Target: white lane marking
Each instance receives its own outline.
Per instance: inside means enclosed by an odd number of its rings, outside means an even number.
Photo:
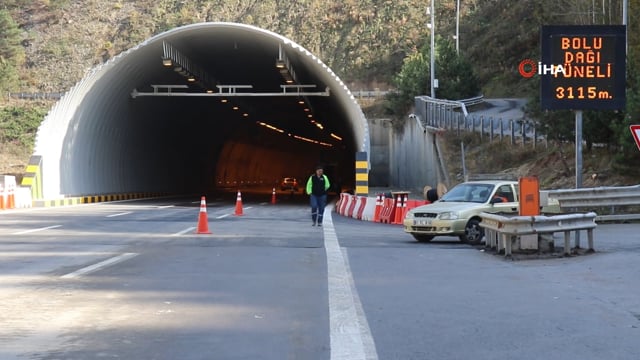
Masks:
[[[130,214],[133,212],[123,212],[121,213],[120,213],[108,215],[105,217],[116,217]]]
[[[331,214],[334,206],[326,206],[323,223],[324,239],[327,261],[330,328],[330,360],[377,360],[378,356],[375,348],[375,344],[354,283],[348,260],[341,250],[332,220]]]
[[[175,207],[175,205],[167,205],[163,206],[158,206],[157,209],[163,209]]]
[[[223,214],[225,215],[221,215],[217,217],[215,218],[217,219],[222,219],[227,217],[231,215],[232,214]]]
[[[139,255],[138,253],[123,253],[123,254],[108,259],[103,261],[80,269],[71,273],[61,276],[61,278],[66,279],[70,279],[78,277],[93,272],[97,271],[111,265],[121,262]]]
[[[173,236],[180,236],[185,234],[196,229],[196,227],[190,227],[186,229],[172,235]]]
[[[28,230],[12,233],[12,235],[21,235],[36,232],[51,229],[58,228],[62,226],[63,225],[55,225],[51,226]]]

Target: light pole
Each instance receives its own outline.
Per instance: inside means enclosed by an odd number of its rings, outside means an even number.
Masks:
[[[460,0],[457,0],[456,13],[456,33],[455,37],[456,41],[456,54],[459,55],[459,29],[460,9]]]
[[[435,99],[435,50],[434,52],[435,44],[435,18],[434,4],[435,0],[430,0],[430,8],[427,8],[427,15],[430,15],[430,23],[428,26],[430,30],[430,87],[431,97]]]

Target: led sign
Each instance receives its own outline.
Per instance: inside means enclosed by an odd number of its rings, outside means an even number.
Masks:
[[[575,110],[590,109],[613,110],[625,108],[625,56],[625,26],[587,25],[589,26],[543,26],[541,32],[541,61],[537,69],[541,74],[541,109],[570,109]]]

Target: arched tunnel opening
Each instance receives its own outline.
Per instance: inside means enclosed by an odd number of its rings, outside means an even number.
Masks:
[[[220,188],[254,184],[273,185],[284,177],[296,177],[302,183],[313,171],[316,164],[323,164],[332,182],[353,190],[356,186],[356,154],[368,153],[369,144],[367,123],[359,106],[343,82],[318,58],[297,44],[279,35],[247,25],[227,23],[201,23],[178,28],[153,37],[93,70],[55,105],[39,128],[34,155],[42,157],[42,198],[144,192],[148,193],[191,194]]]

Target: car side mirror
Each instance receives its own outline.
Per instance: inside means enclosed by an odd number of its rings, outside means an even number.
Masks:
[[[497,198],[492,198],[490,202],[491,204],[502,203],[503,201],[503,199],[499,197],[495,197]]]

